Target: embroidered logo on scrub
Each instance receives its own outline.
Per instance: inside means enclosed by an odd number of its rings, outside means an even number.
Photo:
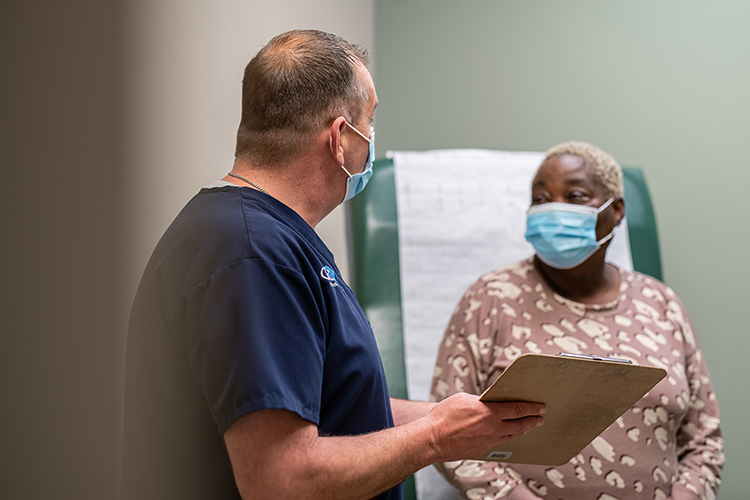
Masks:
[[[320,274],[323,279],[327,280],[332,287],[337,287],[338,285],[336,278],[336,274],[332,268],[328,266],[325,266],[321,268]]]

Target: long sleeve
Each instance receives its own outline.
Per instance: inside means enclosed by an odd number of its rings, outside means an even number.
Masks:
[[[455,309],[440,346],[431,397],[438,401],[460,391],[481,394],[517,357],[527,352],[553,355],[562,352],[626,358],[637,364],[663,367],[669,375],[564,466],[545,466],[469,461],[442,464],[437,468],[460,492],[464,499],[481,500],[496,498],[506,500],[545,498],[576,500],[583,498],[678,500],[715,500],[724,459],[718,405],[694,328],[680,300],[671,289],[644,274],[621,272],[620,296],[608,304],[580,304],[553,293],[528,260],[486,274],[467,290]]]
[[[487,371],[494,342],[494,319],[498,311],[493,310],[480,280],[465,293],[456,308],[446,330],[440,346],[431,392],[431,400],[438,401],[458,392],[480,394],[488,385],[488,375]],[[460,493],[462,498],[474,500],[484,499],[531,500],[538,498],[523,483],[521,476],[514,470],[495,462],[464,460],[436,464],[437,469]]]
[[[690,388],[689,409],[677,433],[677,450],[679,459],[678,476],[673,486],[671,497],[676,500],[691,499],[714,500],[721,481],[721,475],[724,462],[723,439],[720,424],[719,408],[707,367],[692,322],[676,296],[668,305],[672,318],[680,327],[686,347],[686,357],[685,372]]]

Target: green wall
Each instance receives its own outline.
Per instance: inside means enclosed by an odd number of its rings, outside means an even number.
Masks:
[[[464,147],[541,151],[566,139],[586,140],[611,153],[622,164],[643,167],[655,202],[663,254],[665,278],[686,303],[700,336],[722,410],[727,459],[719,500],[746,499],[744,470],[750,467],[750,436],[743,419],[750,411],[746,382],[750,376],[744,357],[750,352],[748,326],[741,312],[748,300],[750,225],[746,219],[750,164],[746,150],[750,135],[750,1],[691,2],[518,1],[378,0],[376,4],[376,85],[380,102],[377,114],[378,157],[388,150]]]

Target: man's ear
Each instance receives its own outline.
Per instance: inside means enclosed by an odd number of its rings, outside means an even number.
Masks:
[[[613,201],[613,205],[615,212],[615,224],[616,226],[620,224],[625,215],[625,203],[624,199],[620,197],[621,198],[617,198]]]
[[[340,116],[334,120],[329,130],[330,132],[329,144],[331,153],[334,160],[338,165],[344,165],[344,160],[343,139],[342,134],[343,130],[346,125],[346,119],[342,116]]]

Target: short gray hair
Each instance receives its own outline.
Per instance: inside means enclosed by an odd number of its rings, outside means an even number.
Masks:
[[[293,30],[274,37],[254,56],[245,69],[242,88],[242,114],[237,136],[236,156],[250,160],[260,165],[280,165],[305,153],[314,132],[338,116],[343,116],[350,122],[355,123],[359,121],[368,99],[367,87],[360,76],[357,67],[367,63],[368,56],[365,50],[346,41],[335,35],[315,30]]]

